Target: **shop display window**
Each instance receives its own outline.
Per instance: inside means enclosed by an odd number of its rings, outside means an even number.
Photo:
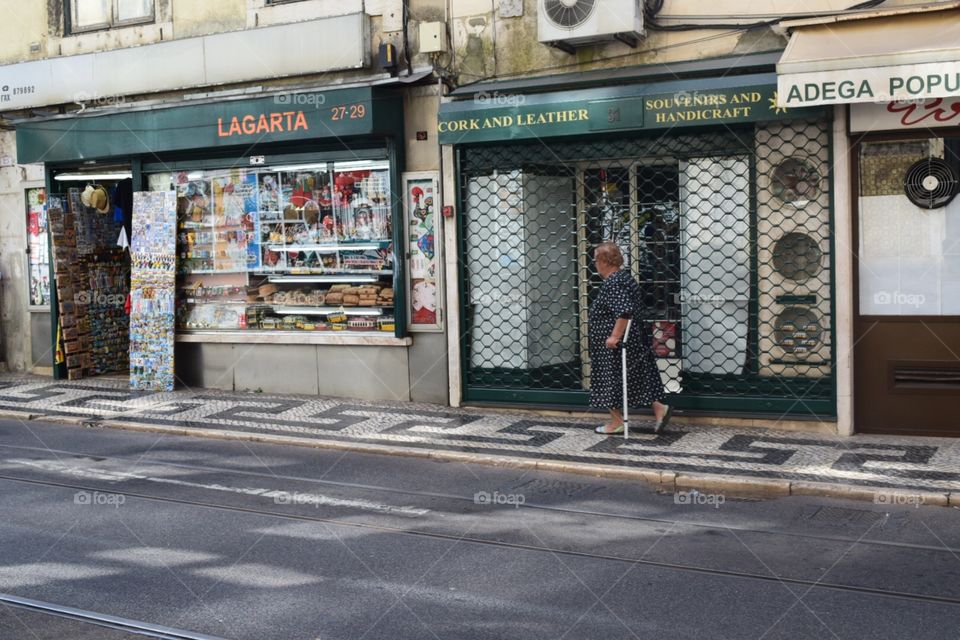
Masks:
[[[224,170],[170,172],[149,175],[150,190],[175,190],[178,197],[178,330],[232,330],[394,332],[393,286],[394,274],[389,163],[360,161]]]
[[[861,145],[859,157],[859,310],[862,315],[879,316],[960,316],[960,287],[957,276],[960,271],[960,198],[956,197],[960,174],[960,142],[952,137],[906,140],[866,142]]]
[[[48,224],[46,208],[46,193],[44,188],[26,189],[29,288],[30,304],[34,306],[50,307],[50,292]]]

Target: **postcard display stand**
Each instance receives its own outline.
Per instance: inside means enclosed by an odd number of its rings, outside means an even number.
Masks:
[[[129,268],[124,251],[116,248],[115,243],[121,225],[113,221],[113,217],[82,205],[78,189],[70,189],[65,196],[51,196],[48,205],[48,217],[52,237],[55,283],[57,293],[63,360],[67,366],[68,380],[127,370],[128,365],[128,320],[124,308],[126,298]]]
[[[130,359],[130,388],[160,391],[172,391],[174,384],[173,362],[174,358],[176,261],[176,193],[172,191],[134,193],[134,204],[131,249],[132,272],[131,278]]]

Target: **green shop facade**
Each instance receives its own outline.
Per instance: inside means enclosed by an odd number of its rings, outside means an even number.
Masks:
[[[16,126],[19,163],[44,163],[49,202],[73,212],[80,237],[86,227],[118,224],[101,235],[100,246],[86,247],[93,254],[114,251],[123,215],[128,229],[137,212],[113,210],[124,203],[123,182],[132,183],[132,191],[171,190],[177,191],[177,317],[175,373],[179,383],[204,387],[397,399],[409,395],[408,335],[402,233],[401,173],[404,169],[403,100],[394,88],[365,86],[121,111],[107,114],[26,120]],[[116,296],[98,296],[97,290],[63,300],[52,287],[50,334],[54,349],[63,349],[64,313],[89,318],[76,324],[94,334],[100,299],[116,305]],[[84,205],[77,196],[89,186],[103,186],[114,200],[105,214]],[[71,267],[57,262],[55,249],[50,270],[53,283]],[[67,377],[74,362],[55,365],[55,377]],[[75,378],[103,371],[82,369]],[[128,336],[114,336],[113,346]]]
[[[777,109],[773,72],[594,87],[560,91],[505,93],[493,86],[461,91],[440,108],[439,141],[454,153],[460,290],[460,368],[462,401],[563,407],[586,406],[590,383],[587,325],[589,305],[601,282],[592,265],[592,247],[603,240],[618,243],[627,259],[627,267],[645,287],[643,322],[649,326],[662,378],[676,405],[691,411],[831,417],[836,415],[834,363],[832,113],[821,109]]]

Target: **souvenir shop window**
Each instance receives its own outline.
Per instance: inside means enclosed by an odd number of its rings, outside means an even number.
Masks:
[[[69,0],[70,10],[70,23],[71,31],[75,33],[150,22],[154,21],[155,9],[155,0]]]
[[[179,331],[213,330],[308,331],[394,332],[394,260],[388,162],[363,162],[323,163],[244,169],[165,173],[149,175],[150,190],[173,190],[177,192],[179,289],[177,317]]]
[[[861,314],[881,316],[960,316],[960,203],[957,186],[960,181],[960,139],[938,138],[868,142],[860,145],[859,164],[859,302]]]
[[[29,306],[43,307],[49,311],[50,299],[49,250],[48,234],[49,230],[46,207],[46,193],[44,188],[26,189],[27,244],[29,283]]]

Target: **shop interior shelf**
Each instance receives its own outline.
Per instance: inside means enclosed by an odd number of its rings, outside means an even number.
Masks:
[[[204,304],[227,305],[242,305],[244,306],[250,303],[245,301],[235,300],[223,300],[215,298],[186,298],[182,301],[188,304]]]
[[[272,283],[348,283],[377,282],[381,276],[389,276],[393,274],[393,271],[376,271],[365,274],[343,274],[315,275],[311,274],[295,275],[269,276],[268,280]]]
[[[247,269],[188,269],[186,270],[181,270],[179,273],[183,275],[210,274],[220,274],[243,273],[247,273]]]
[[[245,228],[244,224],[235,224],[229,225],[223,224],[219,224],[212,222],[204,222],[182,221],[179,223],[180,229],[209,229],[216,228],[219,230],[236,230]],[[252,227],[247,229],[252,231]]]
[[[342,251],[378,250],[389,246],[389,241],[372,241],[361,243],[330,243],[308,244],[297,244],[271,243],[265,245],[267,249],[276,252],[305,251],[310,251],[318,253],[334,253]]]
[[[317,307],[283,306],[273,306],[273,312],[282,315],[327,315],[337,313],[342,313],[348,316],[380,316],[383,310],[392,311],[392,307],[335,307],[331,306]]]

